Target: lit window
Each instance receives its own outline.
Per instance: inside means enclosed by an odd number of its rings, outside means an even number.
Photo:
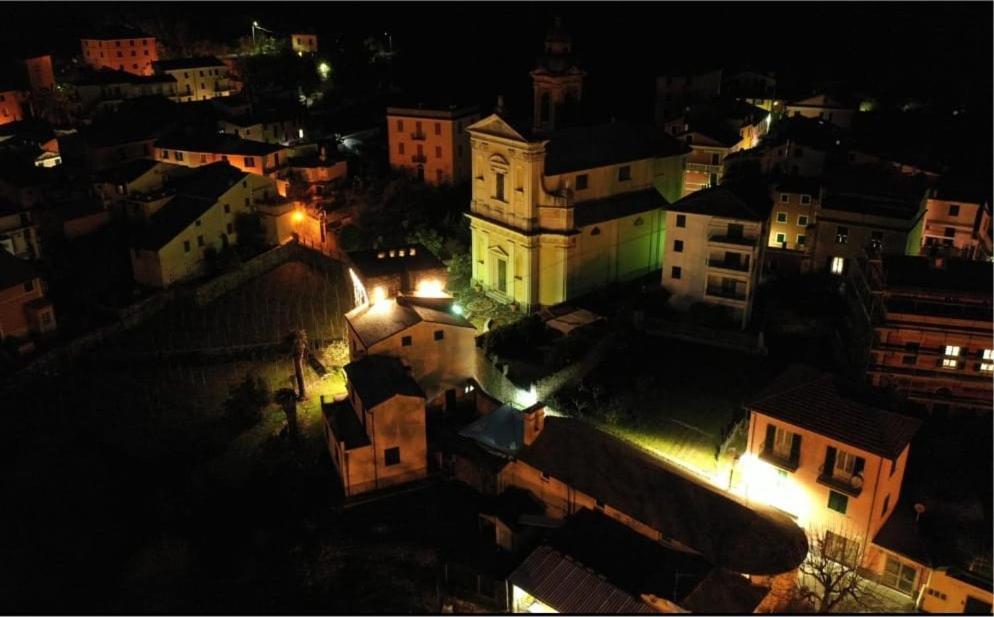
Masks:
[[[961,351],[960,346],[946,345],[944,355],[948,356],[957,357],[959,356]]]
[[[786,212],[778,212],[776,217],[776,221],[779,223],[786,223],[788,219],[788,216]]]
[[[980,365],[980,370],[986,372],[994,372],[994,350],[990,349],[984,349],[982,358],[983,360]]]
[[[957,368],[958,362],[957,360],[949,358],[944,358],[942,361],[942,368],[948,368],[953,369]]]
[[[845,264],[845,257],[833,257],[831,264],[831,273],[834,274],[841,275],[843,272]]]

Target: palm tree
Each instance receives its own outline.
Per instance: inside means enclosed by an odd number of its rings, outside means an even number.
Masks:
[[[298,393],[297,394],[298,400],[307,400],[306,392],[303,374],[303,362],[307,356],[309,347],[307,335],[305,329],[299,329],[289,336],[289,341],[290,353],[293,360]]]

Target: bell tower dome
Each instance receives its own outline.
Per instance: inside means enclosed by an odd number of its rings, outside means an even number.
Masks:
[[[536,68],[531,71],[533,86],[533,130],[537,133],[549,133],[565,125],[575,121],[578,114],[585,72],[578,67],[572,51],[572,39],[562,25],[561,19],[557,17],[553,26],[544,41],[544,54],[539,57]]]

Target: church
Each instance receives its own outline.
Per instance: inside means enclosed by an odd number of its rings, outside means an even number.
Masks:
[[[532,118],[528,123],[515,120],[506,111],[500,99],[495,112],[468,127],[471,139],[471,205],[469,214],[472,239],[472,282],[493,298],[526,312],[567,301],[612,283],[634,279],[661,269],[665,231],[665,207],[682,195],[684,167],[689,148],[656,127],[615,121],[599,124],[584,124],[578,121],[585,72],[576,64],[571,39],[558,21],[545,40],[545,50],[531,74],[533,86]]]

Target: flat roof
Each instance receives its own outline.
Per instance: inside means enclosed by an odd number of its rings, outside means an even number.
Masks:
[[[724,184],[694,192],[676,201],[667,208],[672,211],[734,219],[764,221],[768,218],[773,205],[768,189],[762,182],[736,182]]]

